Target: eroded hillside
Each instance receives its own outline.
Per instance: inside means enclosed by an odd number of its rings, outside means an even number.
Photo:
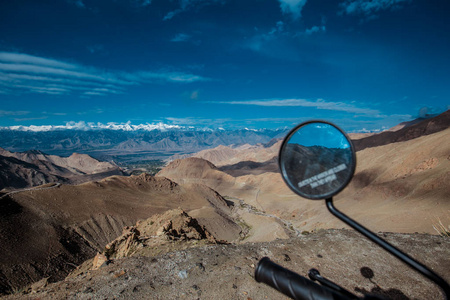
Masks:
[[[241,229],[230,218],[228,204],[222,197],[208,187],[195,184],[180,185],[165,178],[156,178],[144,174],[130,177],[115,176],[99,181],[74,186],[66,185],[56,185],[50,188],[26,191],[3,196],[0,200],[0,261],[1,268],[0,279],[0,292],[6,292],[42,278],[50,276],[52,281],[63,279],[68,272],[85,260],[94,256],[97,251],[102,251],[103,247],[121,233],[124,226],[132,225],[137,221],[167,210],[179,207],[187,211],[196,210],[200,224],[204,224],[220,239],[228,240],[239,239]],[[228,225],[227,231],[222,230],[224,223]]]
[[[357,152],[357,167],[355,177],[347,188],[336,197],[337,206],[348,214],[375,231],[416,232],[437,233],[433,227],[438,221],[449,222],[450,202],[448,198],[450,191],[450,144],[446,141],[450,140],[450,128],[442,131],[410,140],[366,149]],[[249,173],[226,173],[203,160],[196,158],[189,158],[172,162],[158,174],[179,182],[191,182],[202,183],[216,190],[222,195],[242,200],[267,214],[274,215],[291,222],[298,231],[309,231],[318,228],[342,228],[343,224],[331,217],[321,201],[309,201],[301,198],[291,192],[285,184],[278,172],[263,172],[257,175]],[[220,167],[225,171],[227,167]]]
[[[4,149],[0,148],[0,189],[7,188],[25,188],[54,182],[75,184],[94,180],[99,180],[106,177],[114,175],[124,175],[119,167],[112,163],[99,161],[87,155],[74,153],[68,157],[62,157],[54,155],[48,155],[42,152],[34,150],[23,152],[11,152]]]

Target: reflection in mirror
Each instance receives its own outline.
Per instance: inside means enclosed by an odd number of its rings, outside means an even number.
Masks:
[[[290,188],[295,192],[301,196],[310,199],[323,199],[328,198],[336,194],[344,188],[348,183],[353,175],[355,167],[355,157],[353,148],[351,143],[347,136],[339,129],[334,125],[324,122],[318,121],[314,121],[299,125],[287,136],[282,145],[279,158],[280,168],[284,179]]]

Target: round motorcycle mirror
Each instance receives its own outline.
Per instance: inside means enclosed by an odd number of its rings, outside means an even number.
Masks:
[[[299,125],[289,132],[282,144],[279,155],[279,165],[282,176],[287,185],[296,193],[302,197],[314,200],[326,199],[335,195],[345,188],[350,181],[354,173],[356,165],[356,157],[354,147],[351,141],[345,133],[340,128],[333,124],[325,121],[309,121]]]

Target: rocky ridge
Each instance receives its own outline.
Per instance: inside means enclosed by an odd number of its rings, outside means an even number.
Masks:
[[[126,226],[123,230],[122,235],[110,242],[105,246],[103,251],[98,253],[93,259],[89,260],[72,272],[72,274],[77,274],[87,269],[91,270],[95,270],[106,264],[110,263],[113,260],[125,257],[140,256],[153,256],[171,251],[184,249],[207,244],[227,243],[226,241],[220,240],[220,241],[209,232],[206,227],[200,224],[197,219],[193,218],[180,208],[169,210],[162,214],[157,214],[148,219],[139,221],[133,226]]]
[[[450,126],[450,110],[447,111],[435,117],[421,120],[418,122],[413,121],[406,124],[400,125],[396,128],[373,135],[352,141],[357,151],[363,150],[363,149],[407,141],[428,135],[448,129]]]
[[[113,175],[123,175],[121,169],[116,165],[112,163],[99,161],[85,154],[80,154],[74,153],[68,157],[62,157],[54,155],[48,155],[40,151],[35,150],[23,152],[11,152],[4,149],[0,148],[0,189],[5,188],[25,188],[44,184],[54,182],[75,184],[93,180],[98,180]]]

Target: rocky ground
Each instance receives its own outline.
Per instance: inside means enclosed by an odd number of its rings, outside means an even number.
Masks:
[[[45,280],[36,284],[25,293],[17,293],[4,299],[248,299],[284,299],[288,298],[273,289],[254,280],[254,269],[260,259],[265,256],[280,264],[305,276],[310,268],[317,268],[323,275],[361,296],[360,292],[373,292],[387,296],[393,299],[442,299],[439,289],[433,284],[353,231],[349,230],[322,230],[311,234],[293,238],[262,243],[230,244],[217,244],[191,243],[189,249],[179,250],[157,255],[142,255],[138,252],[129,257],[114,259],[95,270],[80,267],[63,281],[47,285]],[[383,237],[428,266],[447,280],[450,280],[450,239],[442,237],[423,234],[411,234],[383,233]],[[180,241],[166,239],[168,244],[173,243],[173,250]],[[91,260],[88,265],[92,266]]]

